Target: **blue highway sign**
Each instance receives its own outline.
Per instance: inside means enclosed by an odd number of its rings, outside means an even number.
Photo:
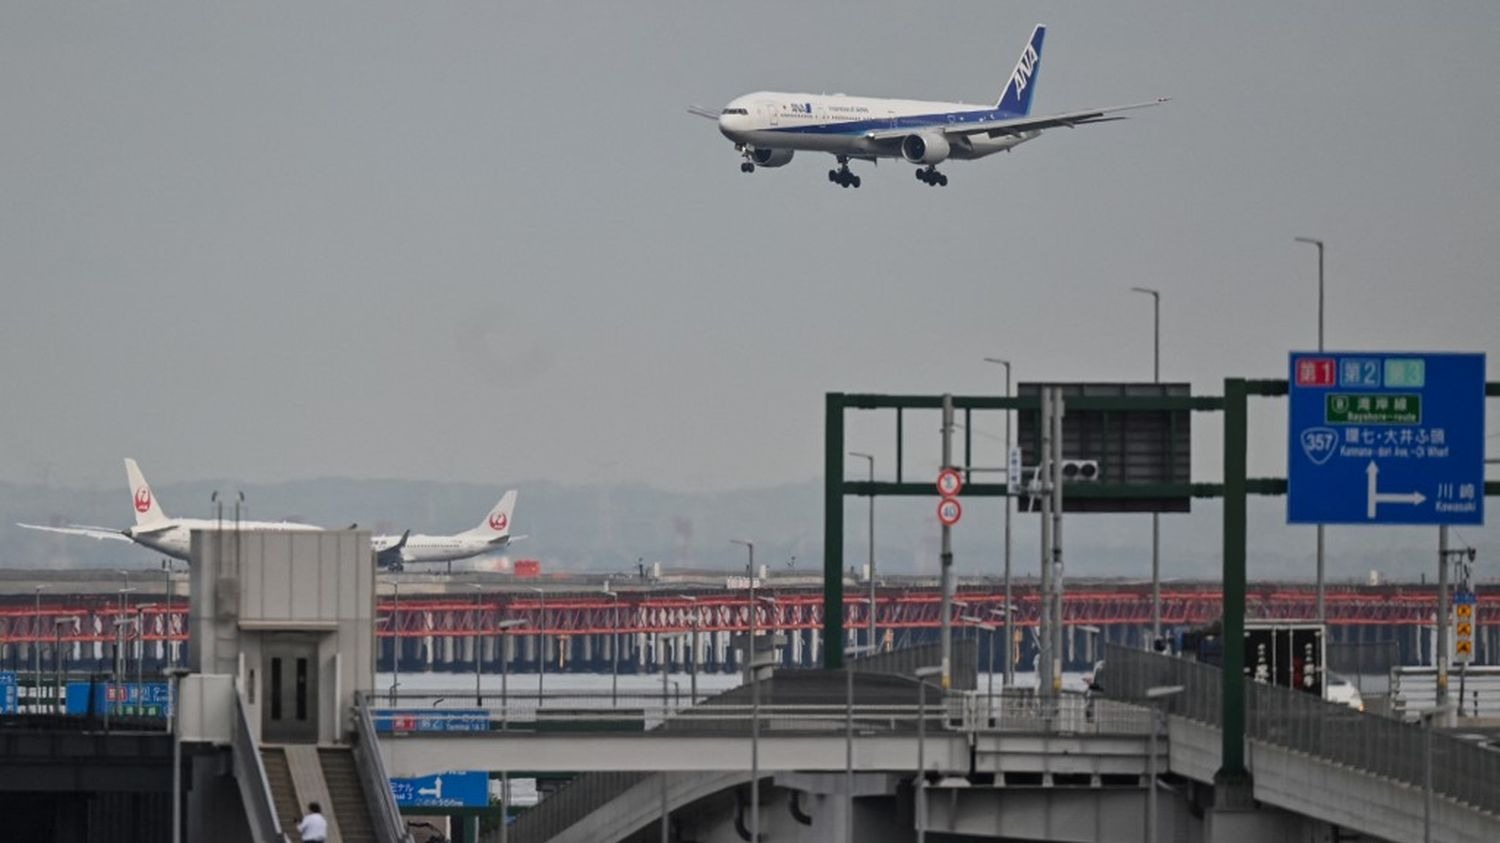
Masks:
[[[488,788],[489,776],[484,770],[463,772],[447,772],[429,776],[409,778],[390,778],[390,784],[398,808],[417,807],[487,807],[489,803]]]
[[[0,672],[0,714],[12,714],[18,712],[18,698],[19,694],[17,674],[13,672]]]
[[[1482,524],[1484,504],[1485,355],[1465,354],[1299,352],[1290,354],[1287,522],[1315,524],[1406,524],[1411,525]]]
[[[373,709],[372,716],[377,733],[440,732],[484,732],[490,729],[489,712],[484,709]]]

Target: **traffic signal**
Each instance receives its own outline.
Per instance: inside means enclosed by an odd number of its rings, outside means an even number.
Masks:
[[[1061,476],[1064,482],[1092,482],[1097,480],[1099,476],[1099,464],[1097,460],[1063,460],[1060,467]]]

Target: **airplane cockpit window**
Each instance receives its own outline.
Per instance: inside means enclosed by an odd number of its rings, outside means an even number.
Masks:
[[[721,115],[744,115],[748,116],[748,110],[744,108],[729,107],[722,110]]]

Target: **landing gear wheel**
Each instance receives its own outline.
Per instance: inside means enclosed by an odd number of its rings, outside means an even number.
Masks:
[[[941,174],[937,174],[937,184],[940,186],[948,186],[948,179],[945,175]]]
[[[921,169],[919,169],[914,172],[915,177],[919,181],[926,182],[928,179],[926,171]]]
[[[829,171],[829,180],[845,188],[852,187],[856,188],[860,187],[861,181],[859,177],[851,172],[848,166],[848,158],[844,156],[837,156],[840,168]]]
[[[750,162],[744,162],[739,166],[742,173],[753,173],[755,168],[754,164]]]

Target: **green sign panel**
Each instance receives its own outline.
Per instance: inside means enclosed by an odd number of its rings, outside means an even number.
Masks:
[[[1387,393],[1362,393],[1358,394],[1337,393],[1325,395],[1325,424],[1377,424],[1412,425],[1421,423],[1421,396],[1417,394]]]

